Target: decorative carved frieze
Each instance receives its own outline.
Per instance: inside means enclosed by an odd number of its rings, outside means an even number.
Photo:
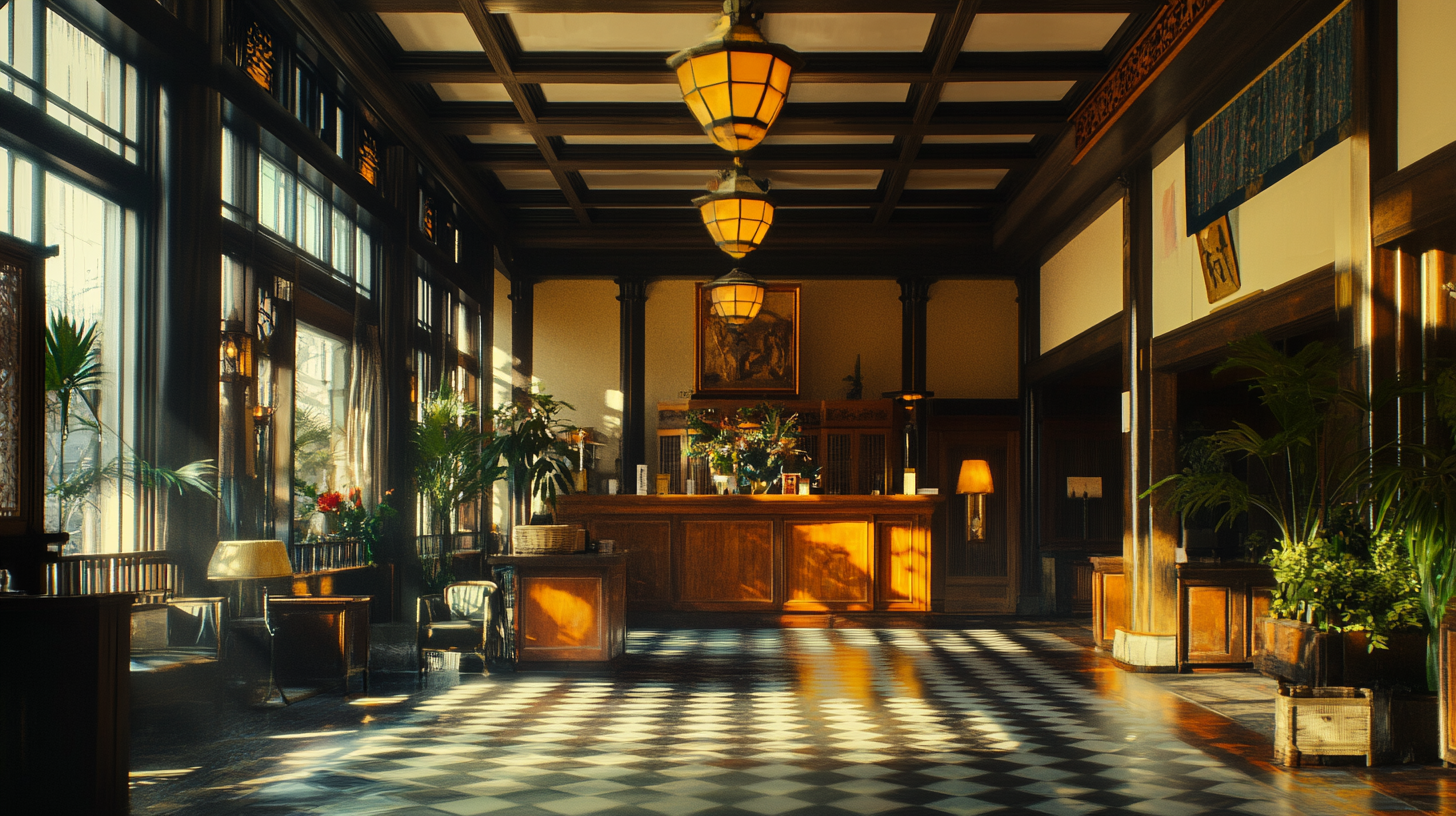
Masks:
[[[1171,0],[1157,12],[1146,29],[1113,69],[1106,74],[1073,114],[1077,152],[1073,163],[1079,161],[1185,46],[1224,0]]]

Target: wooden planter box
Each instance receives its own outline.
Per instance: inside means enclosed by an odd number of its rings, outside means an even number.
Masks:
[[[1253,664],[1255,621],[1267,613],[1276,582],[1271,569],[1261,564],[1238,562],[1191,562],[1177,565],[1178,621],[1177,656],[1180,671],[1206,667],[1245,668]]]
[[[1095,556],[1090,559],[1092,563],[1092,577],[1093,635],[1097,648],[1104,650],[1111,650],[1116,629],[1128,629],[1130,625],[1127,594],[1123,569],[1123,558],[1119,556]]]
[[[1367,766],[1385,763],[1392,758],[1390,695],[1384,691],[1344,687],[1311,688],[1306,686],[1289,687],[1281,686],[1276,697],[1275,740],[1275,760],[1287,766],[1299,766],[1305,756],[1364,756]]]
[[[1448,608],[1439,630],[1439,716],[1438,743],[1440,759],[1449,765],[1456,762],[1456,603]]]
[[[1262,617],[1256,620],[1253,663],[1262,674],[1290,685],[1317,687],[1372,687],[1391,688],[1402,686],[1417,691],[1425,691],[1425,634],[1418,632],[1396,633],[1389,638],[1389,649],[1368,651],[1368,636],[1365,632],[1331,633],[1321,632],[1316,626],[1298,621]]]

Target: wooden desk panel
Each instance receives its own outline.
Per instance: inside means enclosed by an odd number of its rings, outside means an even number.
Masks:
[[[943,496],[766,495],[696,496],[607,496],[578,494],[559,498],[558,520],[584,523],[594,538],[612,538],[626,555],[628,580],[635,590],[627,599],[631,610],[727,611],[732,610],[862,610],[929,611],[931,602],[929,541],[932,517]],[[662,547],[664,533],[671,546]],[[663,575],[669,576],[664,592]]]
[[[370,598],[366,596],[301,596],[268,598],[268,614],[276,633],[276,659],[275,674],[280,685],[301,684],[322,679],[339,680],[346,693],[351,676],[362,675],[364,691],[368,691],[368,666],[370,643]]]
[[[680,547],[678,551],[680,600],[704,605],[722,605],[726,608],[769,608],[774,603],[774,537],[773,522],[768,520],[712,520],[698,521],[682,520],[680,524]]]
[[[569,662],[603,662],[612,660],[625,652],[626,627],[625,623],[626,567],[623,555],[565,554],[490,556],[486,566],[511,566],[515,569],[516,609],[515,619],[516,659],[518,664]]]
[[[813,523],[785,522],[786,608],[814,610],[838,609],[847,610],[867,610],[873,608],[873,568],[870,526],[869,522],[850,521]]]

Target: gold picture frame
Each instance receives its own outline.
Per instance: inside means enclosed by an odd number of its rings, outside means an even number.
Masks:
[[[800,286],[796,284],[767,284],[762,308],[753,320],[741,326],[734,326],[711,313],[708,295],[698,283],[696,290],[695,398],[755,398],[796,399],[799,392],[799,306]]]
[[[1208,302],[1212,304],[1237,292],[1241,285],[1239,270],[1229,221],[1226,215],[1196,233],[1198,252],[1205,282]]]

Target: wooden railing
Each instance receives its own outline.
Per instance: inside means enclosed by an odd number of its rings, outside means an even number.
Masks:
[[[165,552],[135,552],[87,555],[64,556],[57,562],[46,565],[46,594],[71,596],[123,592],[137,593],[139,602],[148,603],[162,602],[177,593],[179,577],[177,566]]]
[[[351,538],[311,541],[298,544],[291,549],[290,558],[295,574],[309,573],[364,566],[369,563],[365,556],[363,544],[357,539]]]

